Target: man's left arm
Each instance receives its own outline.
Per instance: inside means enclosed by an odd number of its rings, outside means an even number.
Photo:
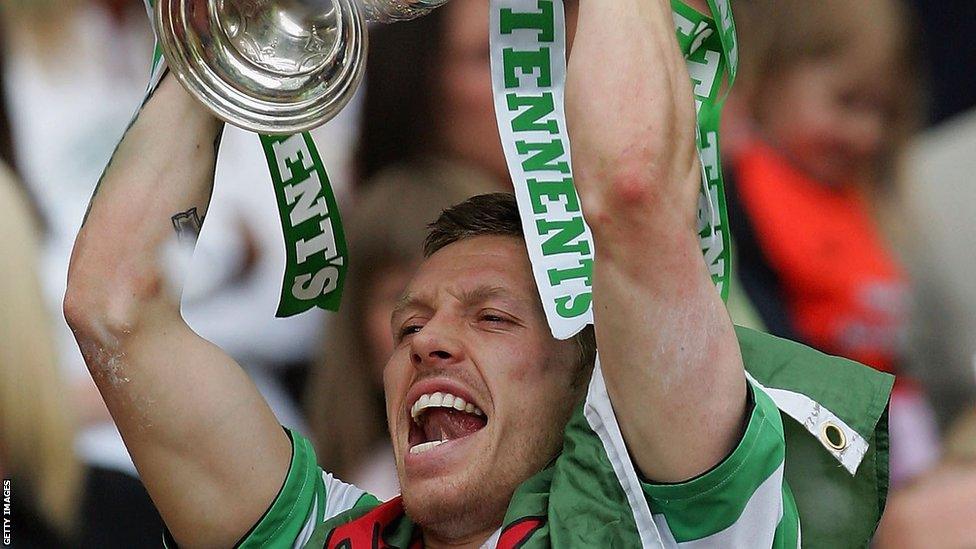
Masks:
[[[747,397],[743,365],[733,326],[702,259],[696,228],[696,210],[701,174],[695,143],[696,113],[689,76],[675,37],[669,0],[583,0],[580,8],[578,30],[571,58],[567,86],[567,116],[573,141],[576,182],[597,249],[593,278],[594,313],[597,340],[606,383],[627,446],[644,476],[659,482],[682,482],[712,468],[730,453],[742,435]]]

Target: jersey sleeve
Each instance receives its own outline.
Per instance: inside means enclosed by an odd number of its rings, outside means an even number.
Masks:
[[[800,527],[796,505],[784,477],[785,439],[781,416],[774,402],[759,386],[749,383],[752,408],[743,436],[735,449],[725,460],[703,475],[684,483],[663,485],[641,482],[643,491],[650,507],[654,522],[665,546],[685,548],[710,547],[758,547],[799,548]]]
[[[563,451],[551,467],[519,488],[505,524],[518,525],[521,517],[545,516],[548,522],[534,534],[533,540],[547,538],[551,546],[653,547],[690,549],[715,547],[796,549],[799,545],[799,521],[795,502],[783,474],[786,449],[781,415],[773,400],[757,385],[749,383],[749,406],[742,436],[729,456],[711,470],[685,483],[665,485],[650,483],[643,479],[628,449],[610,399],[598,357],[585,400],[567,424]],[[666,424],[661,429],[684,429],[684,425]]]
[[[237,546],[244,549],[257,548],[281,548],[302,547],[311,536],[316,526],[341,513],[360,506],[372,506],[378,503],[375,497],[352,485],[341,482],[318,467],[311,443],[297,432],[288,431],[293,444],[292,460],[285,481],[275,500],[264,515]]]

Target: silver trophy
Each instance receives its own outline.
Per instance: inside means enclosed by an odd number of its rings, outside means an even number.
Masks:
[[[371,21],[390,22],[412,19],[426,14],[449,0],[157,0],[154,15],[158,38],[168,64],[187,90],[223,120],[254,132],[269,134],[293,134],[319,126],[334,117],[348,102],[357,90],[363,75],[367,44],[366,24]]]

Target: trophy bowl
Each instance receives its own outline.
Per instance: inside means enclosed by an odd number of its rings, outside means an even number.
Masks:
[[[331,119],[349,102],[362,79],[366,47],[365,18],[359,0],[158,0],[155,6],[155,21],[159,42],[171,69],[189,92],[225,121],[252,131],[269,134],[291,134],[311,129]]]
[[[366,21],[393,22],[416,18],[447,2],[443,0],[157,0],[154,9],[154,22],[159,42],[170,68],[189,92],[225,121],[251,131],[268,134],[293,134],[319,126],[334,117],[355,94],[363,76],[367,44]]]

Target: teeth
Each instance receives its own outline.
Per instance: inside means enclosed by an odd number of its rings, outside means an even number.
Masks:
[[[467,402],[462,398],[449,393],[435,392],[435,393],[422,395],[414,404],[411,408],[411,417],[416,421],[420,414],[425,410],[431,408],[449,408],[480,416],[485,416],[484,412],[474,405]]]
[[[438,440],[419,444],[410,448],[410,454],[420,454],[430,450],[448,441],[444,440]]]

